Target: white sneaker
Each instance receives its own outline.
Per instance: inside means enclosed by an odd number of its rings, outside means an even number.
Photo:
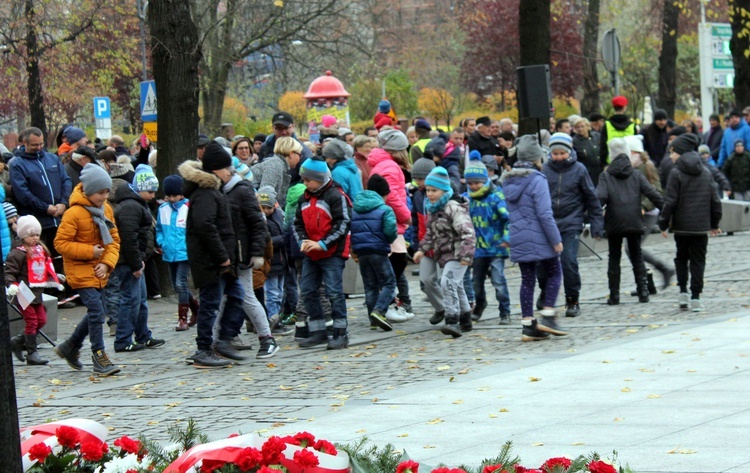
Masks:
[[[386,319],[391,322],[403,322],[407,320],[407,318],[402,311],[399,311],[395,305],[391,305],[387,311],[385,315]]]
[[[682,310],[687,310],[689,305],[690,298],[688,293],[684,292],[680,293],[678,298],[679,308]]]
[[[409,320],[415,317],[415,314],[406,311],[402,306],[398,306],[396,309],[401,316],[405,317],[405,320]]]
[[[705,306],[704,305],[700,299],[692,299],[690,302],[690,307],[693,312],[701,312],[705,310]]]

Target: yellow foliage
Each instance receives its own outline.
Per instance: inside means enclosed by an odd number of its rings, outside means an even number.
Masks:
[[[306,107],[306,101],[303,96],[305,92],[299,91],[290,91],[283,94],[279,100],[278,105],[279,110],[281,110],[290,113],[294,119],[295,124],[301,124],[306,123],[307,108]]]
[[[418,109],[423,113],[429,117],[439,121],[443,119],[448,120],[452,117],[454,105],[454,97],[446,90],[438,88],[424,88],[419,91],[417,103]]]
[[[222,122],[231,122],[236,125],[236,124],[244,122],[246,120],[248,113],[247,107],[238,99],[231,97],[225,97],[223,109]]]

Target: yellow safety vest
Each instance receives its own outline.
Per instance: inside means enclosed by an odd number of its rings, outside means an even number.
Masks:
[[[623,138],[629,136],[635,135],[635,124],[631,122],[631,123],[626,129],[622,130],[616,129],[608,119],[605,123],[607,134],[607,145],[613,138]],[[611,158],[609,155],[607,158],[607,164],[609,164]]]

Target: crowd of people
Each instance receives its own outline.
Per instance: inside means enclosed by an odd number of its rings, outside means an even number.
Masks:
[[[297,135],[292,115],[282,111],[272,115],[272,134],[232,138],[198,136],[195,159],[185,161],[160,184],[154,172],[158,153],[143,135],[128,148],[120,136],[92,144],[81,129],[71,126],[63,130],[56,155],[45,150],[43,133],[35,127],[21,131],[19,147],[0,164],[4,217],[0,223],[8,293],[20,301],[26,329],[10,341],[15,357],[32,365],[46,364],[37,351],[35,338],[46,322],[41,292],[62,289],[61,306],[77,298],[88,310],[71,335],[54,349],[73,369],[81,370],[80,351],[87,336],[90,340],[94,373],[106,376],[120,372],[105,352],[104,323],[108,325],[115,352],[125,353],[161,347],[166,343],[149,330],[148,298],[160,298],[158,265],[166,264],[177,299],[177,332],[196,327],[196,352],[185,360],[199,368],[221,368],[248,357],[240,335],[244,327],[259,337],[258,359],[272,357],[280,350],[276,337],[292,335],[301,348],[345,349],[350,341],[343,276],[347,265],[355,264],[362,277],[370,329],[386,331],[415,316],[405,271],[410,260],[419,265],[420,288],[433,309],[429,322],[454,339],[471,330],[490,306],[485,285],[488,275],[495,294],[500,325],[512,325],[511,299],[504,273],[508,258],[521,269],[521,341],[537,341],[568,334],[554,309],[562,285],[566,317],[580,317],[581,275],[578,266],[579,238],[587,224],[593,237],[609,239],[609,305],[620,304],[621,248],[626,241],[635,281],[634,295],[644,304],[658,289],[646,262],[659,271],[663,289],[677,276],[680,309],[700,311],[708,234],[718,234],[722,199],[750,200],[749,107],[744,114],[729,112],[725,129],[713,114],[708,132],[692,122],[675,125],[662,110],[655,110],[653,123],[640,130],[627,114],[627,98],[613,98],[614,116],[567,117],[553,122],[550,130],[521,136],[511,119],[467,118],[451,130],[434,129],[427,119],[418,116],[406,127],[394,118],[389,101],[381,100],[371,126],[358,135],[334,116],[324,116],[317,129],[319,144]],[[677,249],[674,268],[645,251],[641,242],[651,233],[673,231]],[[163,200],[154,198],[161,187]]]

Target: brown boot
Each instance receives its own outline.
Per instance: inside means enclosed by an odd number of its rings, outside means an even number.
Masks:
[[[178,304],[178,324],[175,328],[176,331],[184,331],[189,330],[187,315],[189,310],[189,304]]]
[[[189,301],[190,318],[188,322],[188,327],[193,327],[197,322],[198,312],[199,308],[199,304],[198,300],[191,295]]]

